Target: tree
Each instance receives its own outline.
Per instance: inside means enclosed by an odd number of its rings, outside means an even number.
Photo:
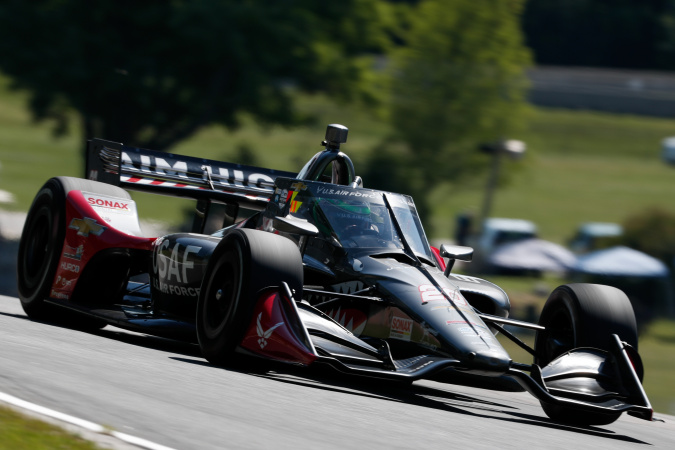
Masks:
[[[560,65],[671,70],[675,67],[672,56],[675,45],[675,3],[671,0],[528,0],[524,14],[523,23],[527,41],[535,55],[537,63],[545,65]]]
[[[63,132],[69,125],[69,111],[75,111],[82,122],[85,138],[98,137],[163,151],[206,125],[216,123],[235,128],[241,114],[246,112],[262,123],[292,124],[299,120],[289,87],[308,92],[325,91],[340,99],[371,98],[366,82],[371,72],[371,64],[364,55],[382,48],[388,42],[379,17],[387,18],[386,5],[373,0],[347,0],[339,2],[319,2],[312,0],[259,1],[245,0],[101,0],[94,2],[71,0],[5,0],[0,7],[0,69],[12,78],[14,88],[27,90],[30,95],[30,108],[36,120],[54,119],[56,133]]]
[[[524,45],[519,21],[523,6],[522,0],[456,0],[450,3],[439,0],[426,0],[411,8],[410,14],[406,16],[400,35],[403,45],[393,52],[391,67],[391,86],[390,121],[395,134],[389,140],[404,143],[408,148],[406,165],[420,170],[421,182],[407,190],[417,195],[416,202],[424,201],[426,192],[436,183],[446,181],[460,182],[463,178],[483,171],[489,163],[488,158],[477,151],[478,144],[508,137],[522,124],[526,106],[525,68],[530,64],[530,53]]]
[[[622,237],[618,239],[618,243],[646,253],[660,260],[669,267],[675,269],[675,214],[671,212],[661,209],[651,207],[633,214],[624,220],[623,224],[624,232]]]

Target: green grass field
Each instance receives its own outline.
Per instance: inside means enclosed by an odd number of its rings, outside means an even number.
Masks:
[[[660,159],[660,140],[675,133],[675,122],[671,120],[576,111],[568,111],[533,108],[526,131],[520,136],[512,136],[526,142],[529,150],[512,182],[496,191],[492,216],[525,218],[538,224],[542,238],[561,243],[570,237],[579,223],[586,221],[621,221],[651,205],[675,212],[675,167],[666,166]],[[215,159],[236,160],[240,147],[245,146],[253,150],[256,164],[297,172],[318,149],[327,123],[342,123],[350,128],[349,142],[342,147],[358,163],[387,136],[388,128],[383,120],[356,107],[338,106],[321,96],[301,100],[301,109],[316,118],[313,125],[290,130],[279,127],[261,127],[248,121],[237,131],[231,132],[219,127],[209,127],[173,148],[172,152]],[[0,189],[12,192],[18,201],[4,208],[27,210],[35,193],[47,178],[57,175],[81,176],[82,171],[81,145],[76,119],[70,133],[58,139],[51,135],[48,123],[33,124],[23,106],[25,95],[6,92],[6,81],[0,80]],[[480,213],[487,179],[487,174],[461,186],[442,185],[430,194],[435,206],[427,231],[430,237],[443,239],[452,236],[456,214],[463,212]],[[134,194],[141,205],[140,212],[149,218],[163,219],[175,224],[181,221],[183,207],[177,207],[174,199],[152,196],[151,201],[139,194]],[[505,164],[502,170],[510,170],[510,164]],[[113,141],[115,136],[101,136]]]
[[[509,184],[496,192],[492,216],[527,218],[538,224],[542,238],[563,244],[570,237],[578,224],[585,221],[620,221],[652,205],[675,212],[675,167],[666,166],[660,159],[660,142],[665,136],[675,135],[675,120],[573,111],[533,108],[526,131],[521,136],[511,136],[527,142],[528,150],[521,169]],[[173,148],[172,152],[214,159],[235,160],[242,145],[252,149],[257,165],[296,171],[318,150],[328,123],[342,123],[350,129],[349,142],[342,147],[357,164],[389,134],[389,128],[383,120],[358,108],[336,105],[323,97],[302,98],[301,109],[316,118],[312,125],[290,130],[279,127],[263,128],[248,121],[235,133],[216,127],[209,127]],[[12,204],[0,205],[4,209],[26,211],[38,189],[49,177],[59,175],[80,176],[82,172],[80,133],[75,119],[71,133],[59,138],[52,137],[48,123],[33,124],[25,108],[25,95],[7,91],[6,79],[0,79],[0,189],[11,192],[17,200]],[[675,388],[670,380],[674,371],[675,339],[675,321],[656,322],[641,338],[641,349],[647,370],[645,387],[658,411],[675,414]],[[427,231],[432,238],[447,239],[453,235],[455,215],[462,212],[480,212],[487,175],[460,187],[440,186],[430,194],[435,206]],[[516,313],[522,317],[530,307],[538,313],[549,291],[565,281],[553,278],[535,279],[490,279],[505,288],[511,299]],[[190,207],[190,202],[167,197],[134,194],[142,218],[160,220],[176,225],[183,221],[183,209]],[[99,136],[114,141],[115,136]],[[504,164],[504,170],[510,170],[510,164]]]
[[[47,450],[51,449],[74,450],[100,450],[100,447],[72,433],[66,431],[55,425],[48,424],[40,420],[28,417],[13,410],[0,405],[0,450],[35,450],[42,449]]]

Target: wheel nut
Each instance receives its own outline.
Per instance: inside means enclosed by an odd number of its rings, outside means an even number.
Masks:
[[[220,289],[216,292],[215,296],[216,300],[220,300],[223,294],[222,289]]]

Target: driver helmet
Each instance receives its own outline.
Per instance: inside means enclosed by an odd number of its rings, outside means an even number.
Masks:
[[[362,200],[323,199],[321,202],[321,207],[327,217],[335,230],[339,234],[357,234],[362,231],[372,229],[371,210],[368,203]]]

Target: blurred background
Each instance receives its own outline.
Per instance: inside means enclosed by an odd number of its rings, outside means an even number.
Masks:
[[[551,289],[575,280],[620,286],[631,298],[641,328],[640,352],[646,364],[645,387],[657,411],[675,414],[675,390],[670,382],[675,366],[675,312],[674,300],[675,233],[675,0],[345,0],[340,2],[208,0],[186,2],[102,0],[89,4],[73,0],[4,0],[0,10],[0,294],[16,295],[14,262],[24,216],[41,185],[53,175],[83,176],[86,140],[96,137],[145,148],[297,172],[318,149],[328,123],[341,123],[349,128],[349,139],[342,149],[350,155],[366,187],[412,194],[432,243],[458,243],[476,247],[475,262],[458,266],[458,271],[483,276],[503,287],[512,299],[514,317],[535,321]],[[189,201],[134,194],[147,235],[181,228],[193,206]]]

